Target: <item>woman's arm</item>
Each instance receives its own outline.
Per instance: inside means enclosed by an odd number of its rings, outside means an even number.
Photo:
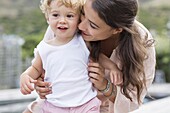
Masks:
[[[99,57],[99,63],[106,69],[111,70],[112,69],[119,70],[116,65],[116,64],[112,62],[109,58],[102,53],[101,53]]]
[[[90,80],[93,84],[95,88],[99,90],[105,97],[113,101],[114,102],[117,90],[116,90],[115,86],[111,83],[109,79],[105,78],[105,73],[104,69],[99,63],[95,62],[91,62],[93,61],[89,62],[88,67],[89,74]]]
[[[114,62],[111,61],[108,57],[101,53],[99,57],[99,62],[105,69],[109,70],[110,74],[110,78],[112,83],[114,83],[114,85],[118,85],[122,83],[123,81],[123,76],[121,71]]]

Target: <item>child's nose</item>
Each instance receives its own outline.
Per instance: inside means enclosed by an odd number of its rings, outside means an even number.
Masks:
[[[66,23],[66,19],[63,17],[61,17],[59,21],[60,24],[65,24]]]

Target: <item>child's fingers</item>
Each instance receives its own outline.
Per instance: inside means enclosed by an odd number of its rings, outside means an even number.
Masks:
[[[23,85],[21,88],[21,92],[26,95],[26,94],[30,94],[32,91],[27,85]]]
[[[24,85],[24,89],[29,92],[32,92],[34,89],[34,83],[38,82],[36,81],[38,80],[35,80],[30,77],[29,80],[29,82],[26,82],[26,85]]]
[[[123,78],[121,73],[110,73],[110,77],[111,81],[114,85],[119,85],[123,82]]]
[[[111,83],[115,83],[114,82],[115,78],[114,80],[114,75],[112,74],[110,75]]]
[[[25,94],[23,95],[29,94],[24,88],[21,88],[20,90],[22,94]]]
[[[112,76],[109,78],[111,79],[111,83],[115,82],[114,81]]]
[[[118,75],[116,74],[115,73],[114,80],[113,84],[116,85],[118,84]]]
[[[30,79],[31,84],[32,83],[36,83],[37,81],[38,80]]]
[[[115,85],[119,85],[123,83],[123,77],[121,73],[118,73],[116,77],[114,78],[116,78],[115,81]]]
[[[34,86],[33,85],[35,84],[28,84],[26,88],[25,88],[28,92],[32,92],[34,90]]]
[[[115,86],[116,85],[117,79],[117,74],[115,73],[110,73],[111,84],[112,82]]]
[[[118,75],[119,79],[119,85],[123,83],[123,77],[122,72],[119,77]]]

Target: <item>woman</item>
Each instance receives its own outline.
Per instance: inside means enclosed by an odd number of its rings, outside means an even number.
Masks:
[[[151,85],[154,77],[155,67],[155,50],[153,46],[153,41],[152,37],[145,27],[135,20],[137,13],[138,8],[138,4],[137,0],[111,0],[107,1],[103,0],[87,0],[84,6],[84,14],[85,12],[84,18],[79,25],[79,29],[83,32],[82,33],[84,40],[89,41],[93,41],[102,40],[101,45],[102,51],[114,62],[118,65],[123,74],[123,82],[121,86],[116,86],[116,93],[109,98],[109,113],[127,113],[136,109],[137,109],[142,102],[147,92],[147,88]],[[96,88],[100,90],[100,86],[106,86],[106,83],[100,82],[103,78],[102,74],[99,70],[97,62],[89,65],[89,71],[94,73],[90,73],[91,81]]]
[[[107,71],[104,72],[101,65],[96,62],[90,62],[88,67],[90,79],[93,84],[95,88],[99,90],[99,97],[103,102],[102,109],[101,113],[127,113],[132,111],[138,108],[142,103],[145,96],[147,92],[147,89],[151,84],[154,78],[155,68],[155,49],[153,43],[154,42],[152,36],[144,26],[135,20],[137,14],[138,8],[138,4],[137,0],[86,0],[84,7],[84,16],[82,16],[82,20],[78,27],[82,31],[82,35],[85,41],[97,41],[101,40],[101,51],[111,59],[119,68],[123,74],[123,83],[120,85],[115,85],[109,82],[108,77]],[[48,86],[50,83],[45,83],[41,81],[37,85],[36,89],[39,93],[40,97],[43,98],[51,92],[50,88],[44,88],[44,86]],[[106,104],[109,103],[109,105]]]

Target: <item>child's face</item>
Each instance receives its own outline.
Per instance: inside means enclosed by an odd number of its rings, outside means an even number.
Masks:
[[[79,16],[80,16],[78,12],[75,9],[67,7],[59,2],[57,1],[59,0],[56,0],[52,1],[50,6],[52,10],[48,11],[48,16],[47,20],[51,28],[55,34],[57,38],[65,38],[63,39],[71,38],[73,37],[77,29],[79,22]]]

